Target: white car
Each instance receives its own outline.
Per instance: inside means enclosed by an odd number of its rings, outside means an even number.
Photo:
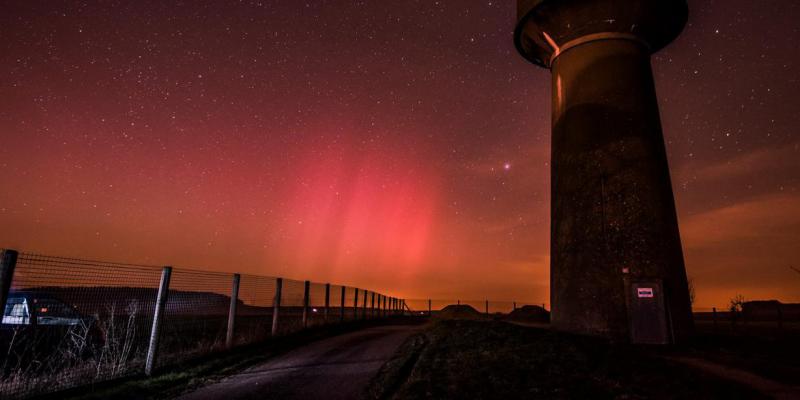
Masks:
[[[61,301],[51,297],[37,293],[29,292],[12,292],[9,296],[6,303],[2,321],[2,325],[78,325],[81,321],[81,316],[73,307],[66,304]]]

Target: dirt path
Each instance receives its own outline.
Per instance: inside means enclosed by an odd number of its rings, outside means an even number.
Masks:
[[[751,387],[763,393],[776,399],[800,399],[800,386],[791,386],[765,378],[749,372],[719,364],[705,360],[691,357],[664,357],[671,361],[680,363],[722,378],[740,383]]]
[[[334,337],[316,342],[295,350],[262,364],[254,366],[240,373],[208,386],[202,387],[178,398],[189,400],[222,399],[226,400],[257,399],[349,399],[358,398],[371,379],[385,362],[389,360],[406,338],[420,328],[420,326],[397,325],[371,328]]]

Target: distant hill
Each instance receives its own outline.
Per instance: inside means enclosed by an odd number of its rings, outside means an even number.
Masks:
[[[507,319],[520,322],[538,322],[545,323],[550,321],[550,313],[540,306],[534,305],[526,305],[512,311],[508,316]]]
[[[434,315],[438,318],[445,319],[485,319],[486,317],[474,308],[468,305],[448,305],[441,310]]]

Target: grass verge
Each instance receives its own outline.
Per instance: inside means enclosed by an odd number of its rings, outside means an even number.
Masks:
[[[658,351],[645,347],[612,344],[601,339],[553,332],[549,330],[515,325],[496,321],[445,320],[432,324],[422,333],[424,340],[413,338],[402,347],[395,363],[386,365],[372,382],[367,396],[371,398],[417,399],[501,399],[534,398],[650,399],[655,398],[756,399],[765,397],[752,389],[704,374],[658,357]],[[403,373],[407,360],[416,360],[409,374]]]
[[[81,387],[40,397],[40,399],[95,400],[112,398],[116,400],[153,399],[168,399],[190,390],[216,381],[291,350],[315,341],[368,327],[399,322],[384,320],[382,321],[362,321],[314,328],[269,340],[263,343],[238,347],[229,351],[212,354],[188,362],[164,367],[154,377],[137,376],[130,378],[104,382],[93,386]]]
[[[800,332],[793,330],[780,331],[776,329],[764,329],[739,332],[735,331],[717,330],[707,324],[696,324],[696,336],[682,351],[685,355],[699,358],[751,372],[787,385],[797,385],[798,376],[800,376]]]

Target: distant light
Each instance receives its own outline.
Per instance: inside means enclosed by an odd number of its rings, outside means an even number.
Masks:
[[[312,312],[316,313],[318,311],[317,308],[312,308]]]
[[[511,166],[510,163],[506,162],[503,166],[504,170],[510,170]]]

